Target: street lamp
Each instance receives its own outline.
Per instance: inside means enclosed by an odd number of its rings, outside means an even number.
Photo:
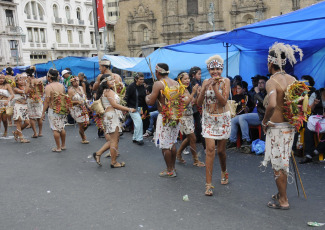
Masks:
[[[15,28],[15,32],[19,34],[18,35],[21,39],[24,44],[26,40],[26,34],[24,34],[23,30],[20,26],[16,26]],[[18,68],[19,63],[19,59],[18,48],[19,42],[20,41],[16,40],[16,45],[15,43],[16,50],[17,66]]]

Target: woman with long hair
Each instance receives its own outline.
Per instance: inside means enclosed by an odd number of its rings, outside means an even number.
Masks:
[[[67,121],[67,115],[69,107],[66,94],[65,96],[65,88],[63,84],[59,83],[59,72],[51,68],[48,73],[49,84],[45,88],[45,97],[42,115],[42,120],[45,116],[45,113],[48,108],[48,117],[50,126],[53,132],[54,139],[57,147],[53,147],[52,150],[54,152],[60,152],[66,149],[66,142],[65,144],[66,137],[66,133],[64,128]]]
[[[82,86],[79,86],[79,78],[75,76],[70,79],[71,83],[72,86],[69,88],[68,93],[69,97],[71,98],[72,108],[70,108],[70,113],[74,120],[78,123],[79,129],[79,133],[81,137],[82,141],[80,142],[83,144],[89,144],[89,142],[86,137],[85,132],[87,129],[89,124],[89,120],[88,111],[86,107],[86,95],[84,91]]]
[[[7,67],[6,70],[6,75],[5,77],[6,81],[11,87],[13,90],[16,86],[16,81],[14,76],[14,72],[12,68],[11,67]],[[8,116],[7,115],[8,125],[9,127],[13,125],[12,120],[12,115]]]
[[[6,82],[5,75],[2,73],[0,73],[0,123],[2,120],[2,122],[4,126],[4,130],[3,137],[6,137],[7,135],[8,129],[8,125],[6,111],[7,106],[11,103],[10,102],[14,97],[14,95],[11,86]]]
[[[202,130],[201,120],[202,118],[201,114],[202,110],[202,108],[198,106],[197,105],[197,101],[195,101],[192,107],[193,111],[194,122],[195,126],[195,134],[197,142],[198,143],[202,143],[202,145],[205,151],[206,148],[204,139],[201,134]],[[198,88],[195,96],[199,95],[202,87],[202,83],[201,68],[196,66],[195,66],[191,68],[189,72],[190,82],[191,87],[196,86],[194,85],[198,84]],[[188,90],[191,92],[191,89]]]
[[[16,86],[13,90],[15,103],[14,107],[13,120],[15,121],[16,127],[16,131],[13,131],[13,134],[16,141],[18,141],[18,140],[22,143],[29,143],[30,141],[24,138],[22,132],[29,124],[28,108],[27,101],[28,95],[30,91],[29,85],[27,83],[27,75],[23,73],[24,74],[18,74],[16,77]]]
[[[206,188],[205,195],[209,196],[213,196],[212,176],[213,168],[213,164],[215,156],[215,142],[217,139],[217,151],[219,158],[221,169],[221,184],[224,185],[228,184],[228,174],[226,166],[226,143],[231,131],[231,116],[229,108],[227,105],[227,101],[229,97],[230,87],[230,80],[221,76],[223,69],[223,59],[218,55],[210,57],[206,62],[207,68],[212,78],[203,81],[202,89],[198,98],[198,107],[203,104],[202,123],[202,134],[205,139],[206,145]]]
[[[26,71],[28,78],[28,82],[30,86],[31,91],[30,89],[29,98],[27,99],[28,105],[28,111],[30,120],[30,124],[32,129],[34,133],[32,137],[33,138],[35,138],[43,136],[42,134],[43,120],[41,119],[43,108],[43,102],[44,86],[42,81],[38,79],[36,79],[34,75],[35,73],[36,68],[32,65],[30,68],[26,70]],[[37,134],[36,127],[36,121],[38,125],[38,132]]]
[[[111,157],[111,168],[117,168],[124,167],[126,163],[122,162],[120,163],[116,161],[119,138],[121,129],[121,125],[117,111],[118,110],[126,111],[131,113],[137,111],[133,108],[128,108],[119,104],[120,100],[119,96],[117,94],[114,90],[115,84],[115,80],[111,75],[107,74],[103,74],[100,79],[100,84],[99,89],[97,94],[97,98],[101,98],[100,99],[105,110],[105,112],[102,118],[102,124],[104,128],[105,132],[106,143],[96,152],[93,153],[93,156],[97,164],[101,167],[100,157],[106,150],[110,149]]]
[[[192,102],[198,88],[198,84],[197,84],[193,86],[191,95],[188,90],[189,89],[186,89],[184,95],[183,93],[184,98],[184,102],[186,107],[180,120],[180,131],[183,135],[187,136],[186,137],[181,144],[180,147],[177,152],[176,157],[179,162],[183,164],[187,162],[182,158],[182,152],[189,144],[192,153],[193,161],[193,165],[199,167],[204,167],[205,165],[203,162],[199,161],[196,145],[196,137],[194,133],[194,122],[192,106]],[[190,80],[189,76],[186,72],[182,72],[178,75],[177,79],[184,85],[188,88],[190,84]]]

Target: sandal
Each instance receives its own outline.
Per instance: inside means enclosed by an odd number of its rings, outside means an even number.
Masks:
[[[35,134],[31,137],[34,138],[38,138],[38,136],[39,135]]]
[[[88,144],[91,143],[87,140],[82,140],[81,143],[84,144]]]
[[[227,171],[223,172],[221,172],[221,184],[223,185],[227,185],[229,183],[228,179],[229,175]]]
[[[270,208],[277,209],[285,210],[289,210],[290,208],[290,206],[281,206],[279,202],[279,200],[275,199],[273,200],[269,202],[268,202],[267,206]]]
[[[181,154],[177,154],[176,157],[179,162],[183,164],[184,164],[187,162],[182,158]]]
[[[30,143],[30,141],[29,140],[22,137],[19,137],[21,143]]]
[[[43,135],[42,134],[38,134],[38,137],[43,137]]]
[[[125,167],[125,162],[120,162],[122,163],[116,162],[115,164],[111,164],[111,168],[118,168]]]
[[[63,150],[58,149],[54,147],[54,148],[51,149],[53,153],[54,152],[61,152]]]
[[[200,161],[199,160],[197,153],[194,157],[193,155],[193,161],[194,161],[193,165],[199,167],[205,167],[205,163],[204,163]]]
[[[199,167],[205,167],[205,163],[204,163],[200,161],[196,161],[198,162],[194,162],[193,165]]]
[[[97,154],[95,151],[93,154],[93,157],[98,165],[101,166],[103,165],[101,163],[100,160],[101,155],[97,155]]]
[[[61,150],[66,150],[66,149],[65,145],[63,148],[61,145]]]
[[[206,186],[206,188],[205,195],[208,196],[212,196],[213,194],[213,190],[211,190],[215,187],[210,183],[208,184],[207,182],[205,186]]]

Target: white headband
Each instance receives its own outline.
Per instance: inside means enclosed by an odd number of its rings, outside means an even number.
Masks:
[[[217,59],[213,60],[207,64],[207,67],[208,69],[219,68],[223,69],[224,65],[217,60],[215,60]]]
[[[277,58],[272,56],[268,55],[268,62],[279,66],[283,66],[286,65],[286,59],[281,59],[281,65],[279,65],[278,60]]]
[[[162,74],[169,74],[170,72],[171,71],[167,71],[157,65],[156,66],[155,70]]]

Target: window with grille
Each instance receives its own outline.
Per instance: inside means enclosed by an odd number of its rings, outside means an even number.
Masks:
[[[14,23],[13,11],[11,10],[5,10],[6,16],[6,20],[7,26],[15,26]]]
[[[55,30],[56,37],[56,41],[57,43],[61,43],[61,39],[60,30],[58,29]]]
[[[67,30],[68,41],[69,43],[73,43],[72,34],[72,30]]]
[[[188,15],[197,15],[198,13],[198,0],[187,0],[187,9]]]
[[[81,31],[79,31],[79,43],[82,44],[83,44],[83,32]]]

